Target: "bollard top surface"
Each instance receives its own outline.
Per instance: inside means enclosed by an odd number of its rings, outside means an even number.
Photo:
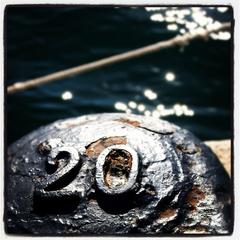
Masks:
[[[40,128],[25,136],[9,147],[6,164],[7,174],[6,180],[5,229],[11,234],[50,235],[71,235],[108,234],[112,235],[129,234],[145,234],[150,235],[173,234],[227,234],[231,232],[231,198],[230,194],[231,184],[228,176],[216,157],[207,146],[188,131],[166,121],[132,114],[109,113],[87,115],[58,121]]]

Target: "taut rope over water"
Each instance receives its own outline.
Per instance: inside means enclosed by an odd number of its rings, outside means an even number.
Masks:
[[[168,40],[162,41],[143,47],[123,53],[112,56],[105,58],[99,60],[74,67],[64,70],[59,71],[51,74],[36,78],[21,82],[17,82],[14,84],[7,87],[7,93],[13,93],[47,83],[49,82],[58,80],[74,75],[90,71],[109,65],[120,62],[135,58],[158,51],[164,49],[172,47],[178,45],[182,46],[188,44],[190,40],[199,39],[207,39],[210,33],[218,32],[224,30],[231,28],[231,22],[221,23],[221,26],[208,30],[197,31],[193,33],[187,33],[183,35],[179,36],[179,35],[175,37]]]

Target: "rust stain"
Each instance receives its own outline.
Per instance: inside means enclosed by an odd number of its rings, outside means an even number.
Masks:
[[[207,230],[204,226],[200,226],[200,225],[196,227],[196,231],[199,232],[203,232],[203,233],[207,231]]]
[[[203,191],[201,191],[198,187],[194,186],[193,186],[191,190],[188,194],[186,200],[189,205],[191,210],[196,210],[196,206],[201,200],[205,199],[205,195]]]
[[[107,186],[111,186],[112,184],[112,176],[115,176],[122,180],[127,181],[132,165],[132,157],[130,153],[125,150],[112,150],[108,155],[106,158],[106,160],[104,166],[104,179],[105,183]]]
[[[97,158],[102,151],[106,148],[110,146],[115,145],[126,144],[127,142],[126,138],[121,136],[114,136],[116,137],[102,138],[92,143],[86,147],[86,155],[91,158]]]
[[[195,145],[193,146],[188,146],[183,144],[180,144],[176,146],[177,150],[179,150],[184,153],[190,154],[194,154],[202,151],[201,150],[198,146]]]
[[[166,209],[161,212],[160,213],[160,218],[169,218],[174,216],[175,214],[176,216],[176,211],[173,209],[169,208],[167,209]]]
[[[107,161],[111,162],[111,165],[116,165],[120,164],[121,166],[125,166],[129,168],[131,168],[132,164],[132,158],[130,153],[125,150],[121,150],[121,152],[120,152],[117,150],[112,150],[111,153],[110,152],[106,158],[106,162]]]
[[[132,120],[123,118],[119,118],[121,119],[114,120],[125,124],[131,125],[135,127],[139,127],[140,126],[140,122],[136,121],[137,120]]]
[[[204,226],[199,225],[195,225],[191,227],[187,227],[181,226],[179,228],[179,233],[190,234],[203,234],[208,233],[208,229]]]

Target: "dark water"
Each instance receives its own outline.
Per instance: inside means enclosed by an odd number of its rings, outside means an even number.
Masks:
[[[192,131],[202,140],[229,138],[231,134],[231,40],[215,40],[210,37],[208,41],[198,40],[192,42],[184,48],[176,47],[137,59],[103,68],[92,72],[79,75],[7,96],[6,114],[7,118],[7,142],[10,143],[40,126],[61,119],[91,113],[114,112],[120,111],[118,101],[123,105],[132,102],[129,108],[133,113],[144,114],[152,113],[160,103],[166,109],[170,109],[171,114],[165,114],[162,118],[173,122]],[[153,15],[159,13],[165,15],[169,9],[174,11],[183,10],[179,8],[170,8],[157,11],[148,11],[144,8],[76,7],[10,7],[6,10],[5,21],[5,84],[9,85],[18,81],[22,81],[92,61],[176,36],[187,24],[174,22],[171,17],[162,21],[154,21]],[[214,23],[228,21],[232,18],[232,9],[202,8],[198,11],[194,11],[189,8],[183,8],[191,11],[183,17],[184,21],[193,22],[192,14],[198,12],[212,19]],[[190,110],[190,114],[172,113],[178,108],[176,104],[184,105]],[[158,95],[152,98],[144,95],[145,89],[150,89]],[[170,72],[176,78],[172,81],[167,81],[165,75]],[[141,104],[145,107],[133,109],[135,104]],[[71,99],[66,100],[70,94],[65,91],[70,92]],[[191,24],[186,29],[191,29]]]

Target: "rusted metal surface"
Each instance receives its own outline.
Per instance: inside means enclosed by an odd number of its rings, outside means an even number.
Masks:
[[[5,225],[7,233],[42,235],[118,234],[147,234],[151,235],[172,234],[229,234],[232,230],[231,198],[230,194],[231,186],[230,178],[216,157],[206,145],[195,137],[191,133],[168,122],[148,117],[122,114],[98,114],[82,116],[78,118],[62,120],[41,128],[24,137],[9,147],[8,152],[6,186]]]
[[[106,148],[113,145],[121,144],[125,144],[127,143],[126,138],[121,136],[116,136],[118,137],[114,137],[102,138],[100,139],[95,142],[91,143],[90,145],[86,147],[86,153],[89,157],[94,158],[98,157],[101,152]]]
[[[186,201],[189,205],[192,211],[196,210],[196,207],[199,203],[200,202],[205,199],[205,195],[203,191],[199,188],[195,186],[194,185],[187,195],[186,200]]]

